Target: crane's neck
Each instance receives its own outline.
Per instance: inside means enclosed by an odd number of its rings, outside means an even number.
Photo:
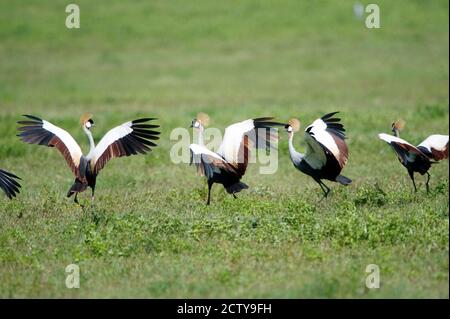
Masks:
[[[197,134],[197,144],[201,146],[204,146],[204,128],[201,124],[198,129],[193,131]]]
[[[399,130],[397,129],[394,130],[394,135],[398,138],[400,138]]]
[[[85,127],[83,127],[83,129],[88,138],[90,145],[90,150],[88,156],[88,157],[92,154],[95,149],[95,144],[91,131],[89,130]]]
[[[289,134],[289,140],[288,142],[289,146],[289,150],[291,161],[296,165],[298,164],[303,160],[304,154],[300,153],[296,151],[293,145],[293,138],[294,134],[295,133],[291,132]]]

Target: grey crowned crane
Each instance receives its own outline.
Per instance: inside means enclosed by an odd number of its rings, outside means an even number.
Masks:
[[[0,187],[4,192],[9,199],[11,199],[17,195],[20,191],[21,185],[17,182],[19,181],[16,181],[21,179],[17,176],[9,172],[0,169]]]
[[[127,122],[110,130],[100,141],[96,146],[91,131],[94,124],[91,114],[85,113],[80,120],[83,130],[87,136],[90,144],[90,150],[87,155],[83,155],[80,147],[70,134],[66,131],[46,121],[34,116],[28,115],[23,115],[28,119],[17,122],[22,125],[17,129],[21,132],[18,135],[23,142],[51,147],[56,147],[65,159],[75,177],[75,182],[67,193],[67,197],[74,195],[74,201],[78,204],[77,195],[90,187],[92,191],[92,195],[91,199],[93,202],[97,175],[101,169],[103,169],[107,162],[113,158],[148,153],[156,145],[153,141],[159,139],[160,132],[152,130],[160,126],[147,123],[155,118],[143,118]]]
[[[340,174],[347,162],[348,158],[348,148],[345,141],[345,130],[342,124],[339,123],[341,119],[332,117],[339,112],[335,112],[324,115],[322,118],[316,120],[309,126],[305,129],[306,155],[296,151],[293,145],[293,139],[294,133],[300,131],[300,122],[296,119],[291,119],[285,127],[289,137],[289,150],[291,160],[296,168],[305,174],[311,176],[320,186],[326,199],[331,189],[323,183],[323,179],[339,183],[343,185],[349,185],[352,181],[348,178]]]
[[[414,173],[416,172],[422,175],[427,174],[426,185],[427,192],[429,192],[429,187],[430,175],[428,171],[432,165],[443,159],[447,159],[449,155],[449,135],[432,135],[427,138],[421,143],[417,147],[400,138],[400,132],[404,127],[405,123],[402,119],[392,123],[392,129],[393,135],[382,133],[378,135],[380,139],[388,143],[393,149],[395,151],[400,162],[407,170],[413,184],[416,193],[417,189],[414,178]]]
[[[225,130],[225,134],[217,152],[213,152],[200,144],[190,144],[191,162],[196,164],[198,175],[207,177],[208,191],[207,205],[210,205],[211,193],[211,189],[214,183],[222,184],[227,192],[236,198],[236,193],[248,188],[246,184],[240,181],[246,171],[248,165],[250,148],[254,146],[258,148],[270,146],[273,141],[277,138],[269,129],[279,126],[285,126],[281,123],[274,122],[272,117],[265,117],[263,118],[250,119],[228,126]],[[204,120],[197,118],[192,123],[194,130],[200,130],[204,124]]]

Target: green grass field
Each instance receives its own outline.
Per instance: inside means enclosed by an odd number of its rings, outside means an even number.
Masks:
[[[0,195],[0,297],[127,298],[263,297],[278,298],[449,298],[449,168],[447,160],[431,168],[431,194],[425,194],[424,177],[417,175],[419,192],[414,195],[409,177],[388,145],[377,139],[378,132],[390,133],[390,123],[402,117],[407,123],[402,137],[417,145],[430,134],[449,134],[449,29],[448,1],[377,1],[381,10],[381,29],[369,29],[353,15],[353,1],[132,1],[75,1],[81,9],[81,28],[70,30],[65,27],[67,1],[22,2],[7,0],[0,1],[0,167],[14,172],[23,178],[23,192],[13,202]],[[223,129],[229,124],[252,117],[275,116],[282,122],[297,116],[305,126],[324,113],[339,110],[347,131],[350,159],[343,173],[355,181],[348,187],[327,183],[333,190],[330,198],[321,202],[321,190],[312,179],[295,170],[289,159],[286,133],[281,133],[278,173],[260,176],[257,163],[252,165],[242,180],[251,187],[234,199],[219,185],[213,186],[212,205],[206,208],[206,184],[188,164],[172,164],[168,153],[175,142],[168,139],[173,128],[187,127],[199,110],[211,115],[211,126]],[[162,132],[159,146],[149,155],[112,160],[100,174],[97,184],[95,206],[84,211],[64,196],[74,180],[62,156],[55,150],[21,143],[15,135],[20,114],[38,115],[68,130],[86,151],[89,145],[77,121],[84,111],[92,112],[97,126],[93,132],[97,141],[113,126],[141,116],[158,117]],[[381,288],[367,290],[365,267],[373,263],[380,267]],[[80,266],[80,289],[66,289],[66,265],[74,263]],[[295,136],[296,149],[304,150],[302,133]],[[80,200],[89,203],[89,193],[84,193]]]

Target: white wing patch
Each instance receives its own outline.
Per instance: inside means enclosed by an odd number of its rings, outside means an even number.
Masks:
[[[120,139],[134,131],[131,129],[132,123],[131,121],[125,123],[110,130],[105,135],[100,141],[96,147],[93,153],[88,156],[88,159],[93,159],[95,163],[107,149],[111,144]]]
[[[383,133],[378,134],[378,135],[380,139],[390,144],[392,143],[403,144],[407,145],[414,149],[419,153],[423,153],[413,145],[402,139],[398,137],[391,135]],[[408,162],[414,162],[417,156],[417,154],[413,152],[408,151],[407,153],[405,150],[405,155]],[[394,150],[397,152],[395,149]]]
[[[404,140],[398,137],[391,135],[383,133],[378,134],[378,135],[381,140],[383,140],[388,143],[394,142],[408,145],[414,148],[416,148],[415,146]]]
[[[320,130],[326,130],[327,126],[325,122],[321,119],[317,119],[309,126],[312,127],[313,129]]]
[[[224,159],[220,156],[214,152],[211,151],[205,147],[197,144],[191,144],[190,147],[191,151],[196,155],[200,155],[202,154],[210,156],[218,159],[222,161],[224,161]]]
[[[321,119],[318,119],[313,122],[314,123],[308,127],[312,127],[311,128],[310,132],[314,134],[314,138],[323,145],[337,158],[339,158],[340,152],[338,147],[334,139],[329,132],[326,131],[327,126],[325,122]]]
[[[431,135],[418,145],[419,146],[425,147],[429,152],[431,152],[431,148],[441,151],[445,149],[447,144],[449,143],[449,136],[447,135]]]
[[[213,165],[201,165],[204,164],[210,164],[210,158],[218,160],[225,168],[227,165],[226,161],[219,155],[211,151],[205,147],[201,145],[195,144],[191,144],[190,149],[192,153],[191,161],[197,166],[197,173],[201,176],[207,176],[212,177],[213,172],[220,173],[220,168]],[[209,156],[209,158],[203,158],[203,156]]]
[[[82,156],[82,151],[80,147],[71,135],[66,131],[44,120],[42,120],[43,126],[42,124],[43,129],[44,129],[56,135],[66,146],[69,151],[73,161],[76,166],[78,167],[80,163],[80,160]]]
[[[224,157],[227,162],[236,164],[237,162],[238,164],[239,150],[245,133],[251,131],[254,127],[254,123],[252,119],[250,119],[237,123],[233,124],[229,126],[225,129],[225,133],[222,141],[217,152],[220,155]]]

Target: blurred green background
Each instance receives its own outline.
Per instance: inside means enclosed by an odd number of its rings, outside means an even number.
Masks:
[[[76,1],[81,10],[81,29],[67,29],[65,8],[69,1],[0,1],[0,166],[23,177],[23,193],[13,202],[0,197],[0,297],[342,297],[374,298],[383,297],[448,297],[448,160],[432,168],[431,194],[426,196],[421,176],[419,194],[412,194],[409,177],[387,145],[377,139],[378,132],[390,132],[390,123],[402,117],[407,123],[402,137],[416,145],[430,134],[448,134],[449,36],[448,1],[377,1],[381,11],[381,29],[369,29],[353,14],[354,1],[246,1]],[[349,188],[332,185],[333,197],[319,204],[320,188],[309,178],[294,170],[288,156],[286,135],[281,134],[279,171],[274,175],[259,175],[257,165],[252,166],[243,180],[251,188],[234,200],[219,186],[213,187],[213,206],[204,208],[206,185],[187,164],[174,165],[169,159],[171,129],[188,126],[199,110],[210,114],[211,126],[224,129],[226,125],[252,117],[274,116],[283,121],[298,116],[304,127],[324,113],[339,110],[349,137],[350,159],[343,173],[355,181]],[[111,161],[98,178],[96,207],[83,212],[64,197],[73,179],[62,157],[54,150],[22,144],[15,135],[20,114],[38,115],[68,130],[86,150],[88,144],[77,120],[86,110],[94,113],[96,141],[113,126],[140,116],[158,117],[162,133],[159,146],[149,155]],[[376,263],[381,268],[382,286],[378,291],[365,289],[365,265]],[[74,262],[81,266],[81,289],[65,289],[65,266]],[[295,137],[296,148],[303,150],[302,133]]]

